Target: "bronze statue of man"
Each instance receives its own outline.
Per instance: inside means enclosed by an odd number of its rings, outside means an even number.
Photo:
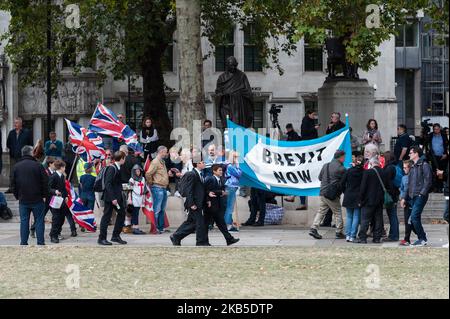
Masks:
[[[220,75],[217,82],[216,95],[215,101],[218,106],[223,127],[227,127],[227,115],[231,121],[232,121],[243,127],[247,128],[251,127],[253,120],[253,97],[251,87],[245,73],[237,69],[238,63],[235,57],[232,56],[227,58],[226,63],[226,71]]]

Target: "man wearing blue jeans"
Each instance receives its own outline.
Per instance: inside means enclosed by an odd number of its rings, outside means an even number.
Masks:
[[[153,200],[153,207],[155,215],[157,231],[161,234],[164,230],[164,215],[167,202],[167,188],[169,184],[169,177],[173,177],[173,172],[171,171],[168,172],[164,159],[168,157],[168,149],[164,146],[160,146],[157,150],[157,154],[155,158],[151,163],[150,166],[145,175],[147,183],[151,188]]]
[[[13,168],[13,171],[11,184],[14,197],[19,200],[20,226],[21,245],[28,245],[28,241],[30,230],[29,220],[31,212],[34,216],[36,228],[37,245],[45,245],[44,234],[45,229],[44,222],[44,213],[45,201],[49,194],[48,177],[43,166],[32,156],[33,147],[27,145],[22,148],[21,153],[22,157]]]
[[[427,202],[429,192],[432,186],[432,171],[429,164],[421,158],[422,152],[420,148],[414,145],[410,150],[410,158],[413,162],[413,166],[411,168],[408,179],[408,194],[411,199],[411,221],[419,239],[412,244],[414,246],[422,246],[427,245],[427,238],[421,222],[421,214]]]

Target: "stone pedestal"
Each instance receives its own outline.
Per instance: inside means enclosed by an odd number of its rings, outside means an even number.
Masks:
[[[371,118],[375,118],[374,88],[369,85],[367,80],[351,80],[336,78],[338,79],[327,79],[318,91],[318,105],[319,123],[321,123],[321,127],[319,131],[320,136],[324,134],[330,121],[330,116],[332,112],[337,112],[341,113],[341,119],[345,124],[345,113],[349,113],[350,126],[352,127],[354,135],[360,136],[366,127],[367,121]]]

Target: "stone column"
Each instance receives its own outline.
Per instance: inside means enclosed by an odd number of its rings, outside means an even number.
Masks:
[[[361,135],[366,128],[367,121],[375,116],[374,97],[374,89],[369,85],[367,80],[328,79],[318,91],[318,108],[319,122],[321,125],[319,132],[319,136],[324,134],[330,121],[330,116],[332,112],[337,112],[341,113],[341,120],[345,122],[345,113],[349,114],[350,125],[353,130],[353,134],[357,136]]]

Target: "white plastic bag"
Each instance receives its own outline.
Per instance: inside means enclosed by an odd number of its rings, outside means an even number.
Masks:
[[[63,201],[63,198],[60,196],[53,196],[51,199],[49,206],[52,208],[56,209],[60,209],[62,205]]]

